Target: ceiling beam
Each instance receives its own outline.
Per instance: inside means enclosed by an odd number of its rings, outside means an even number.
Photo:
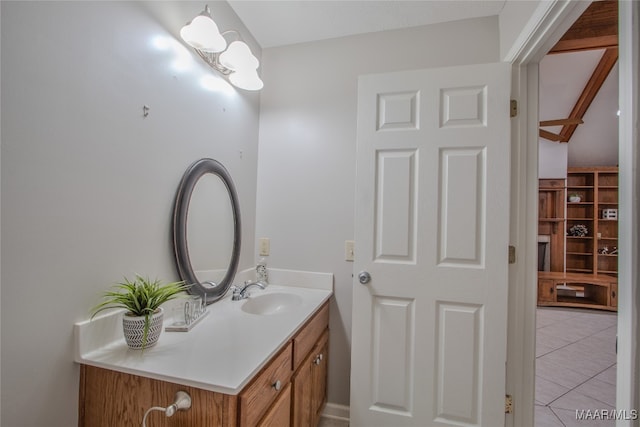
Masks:
[[[593,49],[600,49],[617,46],[618,44],[618,5],[616,0],[607,0],[605,1],[594,1],[563,36],[557,44],[553,47],[549,53],[561,53]]]
[[[558,142],[562,142],[562,138],[561,136],[542,129],[539,129],[539,135],[540,137],[551,141]]]
[[[618,58],[618,47],[613,47],[605,50],[603,55],[595,70],[577,101],[569,116],[570,119],[582,119],[616,62]],[[564,125],[560,133],[563,142],[568,142],[578,126],[577,124]]]
[[[574,118],[566,118],[568,119],[548,120],[544,121],[540,121],[540,126],[542,127],[557,126],[561,126],[569,124],[582,124],[584,123],[582,119]]]

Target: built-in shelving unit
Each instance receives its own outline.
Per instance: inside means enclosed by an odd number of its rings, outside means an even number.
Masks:
[[[548,237],[545,247],[547,252],[541,252],[540,255],[545,257],[545,261],[549,261],[547,268],[551,271],[564,271],[565,249],[565,204],[566,196],[564,179],[539,179],[538,227],[538,235]]]
[[[554,245],[559,246],[552,236],[557,227],[563,232],[564,253],[562,269],[558,261],[551,263],[550,271],[538,271],[538,306],[557,306],[591,308],[617,311],[618,237],[618,167],[577,167],[568,169],[565,188],[566,192],[559,192],[557,183],[540,182],[539,227],[539,234],[550,235],[551,251]],[[551,200],[557,200],[557,194],[564,194],[564,222],[557,208],[552,209],[547,206]],[[584,226],[586,233],[573,233],[572,228],[578,226]],[[579,196],[579,201],[570,201],[573,195]]]
[[[618,167],[601,167],[591,168],[581,167],[579,168],[569,168],[567,178],[567,200],[573,194],[577,194],[581,198],[580,202],[567,202],[566,209],[566,273],[603,274],[617,276],[618,221],[607,217],[604,213],[613,210],[617,213],[618,205]],[[577,225],[584,225],[587,229],[587,236],[572,236],[570,230]]]

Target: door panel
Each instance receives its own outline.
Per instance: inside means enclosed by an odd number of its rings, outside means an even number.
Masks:
[[[506,346],[508,233],[509,221],[509,101],[510,73],[508,64],[487,64],[366,76],[359,79],[356,208],[356,271],[369,271],[372,280],[364,286],[354,279],[351,398],[351,426],[432,426],[473,425],[498,426],[504,424],[504,395]]]
[[[416,160],[415,151],[382,150],[377,153],[376,224],[375,234],[376,260],[390,262],[415,263],[415,193],[416,175],[415,166]]]
[[[412,347],[414,330],[413,301],[408,299],[376,297],[373,302],[374,306],[373,329],[373,376],[372,380],[373,406],[376,410],[410,414],[413,400],[412,376],[414,372]]]
[[[462,422],[473,425],[479,425],[478,415],[480,404],[479,399],[481,395],[479,388],[480,362],[482,343],[482,335],[483,307],[479,305],[467,305],[451,303],[437,302],[437,346],[439,350],[437,357],[437,370],[438,374],[436,391],[437,411],[437,419],[441,421],[449,420],[453,422]]]
[[[452,148],[440,150],[440,180],[439,198],[440,210],[438,234],[439,238],[439,262],[441,266],[473,266],[482,268],[484,264],[484,223],[486,200],[485,181],[486,183],[485,148]]]

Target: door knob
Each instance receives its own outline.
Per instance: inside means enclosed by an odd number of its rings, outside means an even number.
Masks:
[[[363,271],[358,274],[358,276],[359,282],[362,284],[366,284],[370,282],[371,278],[371,276],[368,272],[364,271]]]

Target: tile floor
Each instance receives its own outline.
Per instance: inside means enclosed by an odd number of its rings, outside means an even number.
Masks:
[[[318,427],[349,427],[349,423],[350,422],[341,420],[326,418],[322,417],[319,422]]]
[[[576,420],[576,410],[611,410],[615,409],[616,359],[616,342],[617,314],[611,312],[591,310],[552,308],[537,308],[537,315],[535,427],[560,427],[615,426],[615,420]]]

